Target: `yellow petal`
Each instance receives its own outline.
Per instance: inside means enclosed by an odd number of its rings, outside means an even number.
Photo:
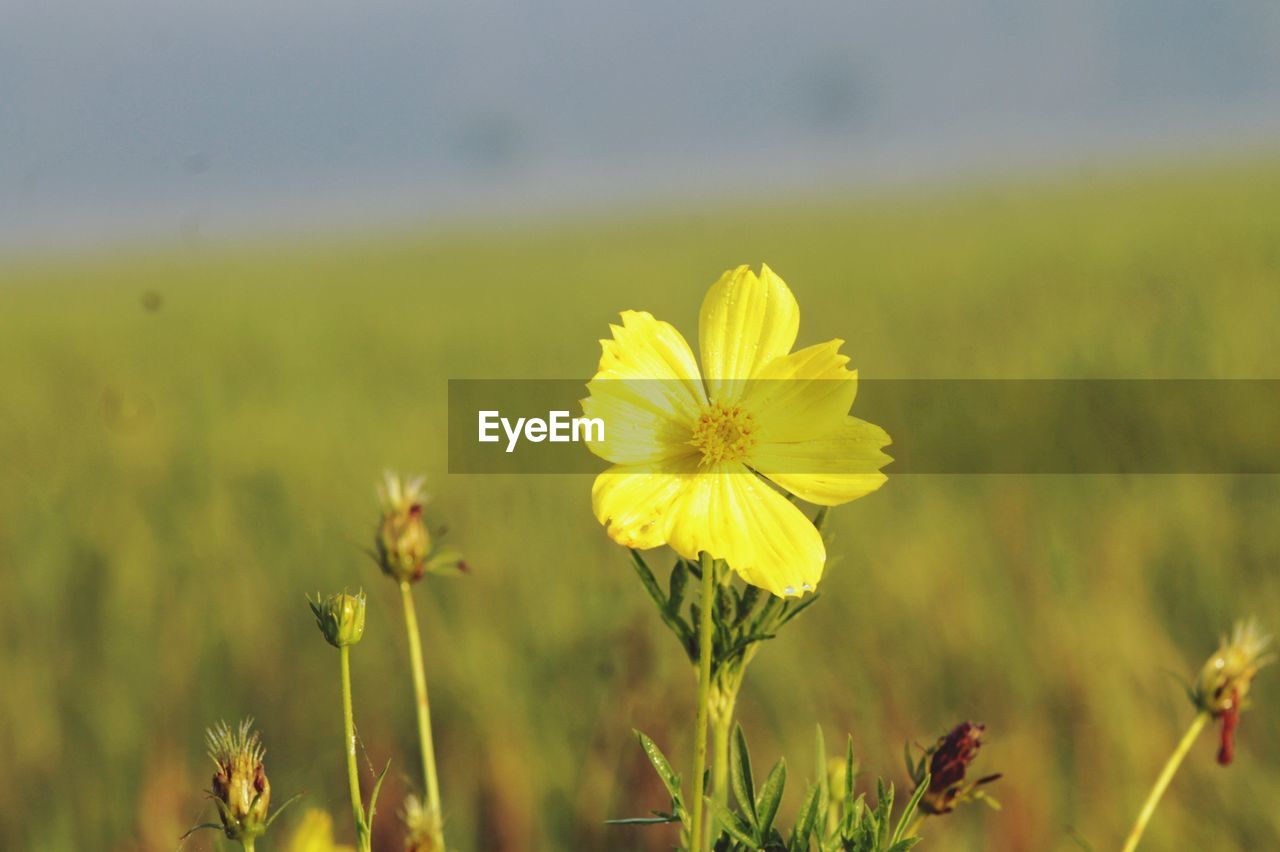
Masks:
[[[670,324],[657,320],[647,312],[626,311],[621,313],[622,325],[611,325],[613,339],[601,340],[602,352],[597,374],[591,381],[623,381],[634,386],[634,396],[654,413],[679,422],[692,424],[706,403],[697,364],[689,345],[681,334]]]
[[[597,476],[592,488],[592,500],[594,513],[612,539],[623,546],[644,549],[660,546],[667,541],[672,505],[694,481],[697,462],[688,460],[673,464],[653,465],[615,466]]]
[[[887,478],[878,471],[892,459],[880,450],[892,441],[881,427],[853,417],[846,417],[839,427],[824,437],[791,443],[779,442],[762,443],[753,449],[748,464],[794,495],[812,503],[829,506],[839,505],[865,495],[879,488]]]
[[[333,838],[332,819],[327,812],[317,809],[308,809],[298,824],[286,847],[289,852],[354,852],[353,847],[336,844]]]
[[[785,283],[766,264],[758,277],[747,265],[728,271],[709,290],[701,307],[699,333],[703,372],[711,398],[721,402],[731,402],[741,394],[741,380],[749,379],[767,363],[789,352],[796,339],[799,321],[799,306]]]
[[[739,465],[721,465],[692,477],[670,508],[669,544],[685,558],[696,559],[701,550],[726,561],[747,582],[779,596],[797,596],[813,589],[820,579],[825,561],[825,549],[820,535],[809,519],[796,507],[757,476]]]
[[[581,402],[585,416],[602,420],[605,425],[604,440],[588,442],[589,451],[614,464],[652,464],[696,453],[690,443],[692,431],[688,423],[673,416],[662,388],[667,382],[606,380],[594,379],[588,385],[590,396]]]
[[[849,358],[838,351],[843,342],[837,339],[809,347],[773,360],[763,367],[747,384],[740,405],[753,415],[758,442],[793,442],[830,434],[839,429],[848,415],[857,392],[857,373],[846,368]]]

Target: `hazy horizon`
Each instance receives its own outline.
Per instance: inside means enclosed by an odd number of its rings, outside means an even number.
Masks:
[[[560,2],[421,5],[390,0],[349,8],[337,3],[217,6],[135,0],[109,10],[84,4],[14,3],[0,11],[0,72],[9,83],[0,118],[0,246],[21,247],[270,232],[582,209],[814,188],[911,183],[1198,152],[1278,146],[1280,126],[1280,7],[1253,1],[1205,8],[1193,2],[1053,3],[1032,9],[1010,2],[809,4],[802,14],[761,3],[647,4]]]

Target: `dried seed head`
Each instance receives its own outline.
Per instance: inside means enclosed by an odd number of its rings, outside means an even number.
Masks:
[[[1238,712],[1248,694],[1253,679],[1259,669],[1273,661],[1275,656],[1266,652],[1271,643],[1271,637],[1262,632],[1255,619],[1235,623],[1230,636],[1222,636],[1218,650],[1203,665],[1192,693],[1192,699],[1198,708],[1220,719],[1225,713]]]
[[[426,498],[422,491],[422,477],[404,481],[396,474],[387,471],[378,490],[382,508],[382,516],[375,542],[377,560],[382,571],[399,582],[418,580],[423,576],[431,549],[431,539],[423,517],[423,505]]]
[[[327,641],[336,648],[351,646],[359,642],[364,632],[366,607],[366,598],[363,591],[353,595],[344,591],[321,599],[318,594],[315,601],[307,599],[319,628]]]
[[[234,731],[223,722],[206,732],[208,753],[216,768],[212,781],[212,794],[217,804],[222,823],[227,837],[238,841],[259,836],[266,830],[270,796],[270,787],[263,764],[265,752],[257,732],[252,731],[252,719],[245,719]]]

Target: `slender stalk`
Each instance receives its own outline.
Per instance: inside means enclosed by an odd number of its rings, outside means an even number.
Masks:
[[[710,839],[703,826],[704,805],[704,791],[703,786],[706,769],[708,718],[710,698],[712,641],[712,612],[714,604],[714,560],[704,551],[701,555],[702,591],[700,607],[698,699],[696,720],[693,783],[693,805],[691,847],[695,850],[710,849]]]
[[[441,803],[430,717],[430,710],[419,628],[410,584],[403,580],[400,585],[416,701],[416,708],[422,765],[434,848],[443,852],[444,844]]]
[[[1161,798],[1186,755],[1210,718],[1210,713],[1201,710],[1196,716],[1166,762],[1154,785],[1150,791],[1125,842],[1122,852],[1134,852]]]
[[[928,815],[924,813],[919,813],[915,818],[906,832],[904,837],[914,837],[918,835],[920,830],[923,826]]]
[[[255,841],[253,837],[245,837],[240,840],[244,852],[255,852]]]
[[[719,713],[715,716],[712,726],[713,736],[712,779],[712,799],[718,803],[727,805],[728,791],[729,741],[733,715],[731,708],[727,712]]]
[[[339,648],[341,663],[345,745],[350,792],[359,852],[370,852],[370,839],[362,803],[358,771],[352,700],[349,647],[343,646]]]
[[[735,675],[719,672],[713,691],[712,701],[713,705],[710,710],[713,743],[712,764],[712,800],[723,805],[728,805],[729,742],[733,724],[736,701],[742,678],[741,668]]]

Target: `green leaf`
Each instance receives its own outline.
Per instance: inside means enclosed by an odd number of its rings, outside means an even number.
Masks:
[[[433,554],[423,567],[425,572],[441,576],[459,576],[467,571],[466,565],[463,554],[455,549],[443,549]]]
[[[918,784],[917,788],[908,802],[900,818],[892,839],[895,843],[903,838],[906,832],[913,821],[920,803],[929,785],[929,777],[927,773]]]
[[[766,836],[771,828],[780,804],[786,780],[786,772],[785,761],[780,759],[775,765],[766,779],[756,802],[757,824],[758,833],[762,838]]]
[[[783,610],[776,624],[772,629],[775,631],[780,628],[816,602],[819,598],[821,594],[815,592],[802,601],[793,605],[788,601]]]
[[[612,819],[604,821],[606,825],[647,825],[676,823],[681,822],[681,819],[673,814],[658,814],[652,817],[645,817]]]
[[[819,810],[820,789],[819,784],[815,783],[810,785],[803,800],[788,844],[790,852],[807,852],[810,839],[817,825]]]
[[[821,533],[830,515],[830,507],[823,506],[819,508],[813,519],[813,523],[816,529]]]
[[[876,834],[877,848],[882,848],[888,845],[891,827],[891,816],[894,799],[894,788],[892,784],[886,786],[883,779],[877,779],[877,795],[878,801],[876,811]]]
[[[751,834],[750,829],[743,817],[729,809],[722,803],[713,800],[709,802],[711,812],[721,828],[735,840],[746,845],[749,849],[758,849],[759,845]]]
[[[275,808],[272,814],[265,823],[265,827],[269,828],[284,810],[297,801],[303,796],[303,793],[297,793]]]
[[[854,743],[851,733],[847,738],[846,759],[843,798],[846,808],[852,808],[854,797],[854,788],[856,769],[856,764],[854,754]]]
[[[740,626],[757,606],[763,593],[759,587],[747,584],[738,599],[734,623],[735,627]]]
[[[376,811],[376,804],[382,786],[391,764],[391,759],[388,759],[387,763],[378,777],[371,793],[369,804],[368,815],[366,825],[371,833]]]
[[[225,831],[225,827],[221,824],[209,823],[202,823],[192,827],[180,836],[179,840],[184,840],[199,830],[209,829],[210,830]]]
[[[815,738],[815,746],[816,762],[815,767],[817,782],[819,790],[819,812],[824,819],[830,803],[829,776],[827,769],[828,759],[824,735],[820,724],[815,726],[816,731]]]
[[[684,600],[689,574],[685,561],[681,559],[674,564],[669,581],[669,599],[668,610],[678,615]]]
[[[748,814],[750,825],[757,826],[757,819],[753,778],[749,753],[743,729],[740,724],[735,726],[734,747],[732,766],[732,781],[735,797],[741,809]]]
[[[665,610],[667,606],[667,600],[659,586],[653,573],[637,549],[629,550],[632,560],[633,566],[644,587],[659,608]]]
[[[642,732],[635,730],[634,732],[638,738],[643,750],[663,783],[668,793],[674,801],[679,801],[681,797],[681,781],[660,749],[652,739]]]
[[[630,552],[633,566],[644,587],[657,606],[662,620],[675,634],[688,650],[693,637],[691,629],[677,614],[671,611],[666,597],[659,586],[655,577],[637,550],[631,548]]]

